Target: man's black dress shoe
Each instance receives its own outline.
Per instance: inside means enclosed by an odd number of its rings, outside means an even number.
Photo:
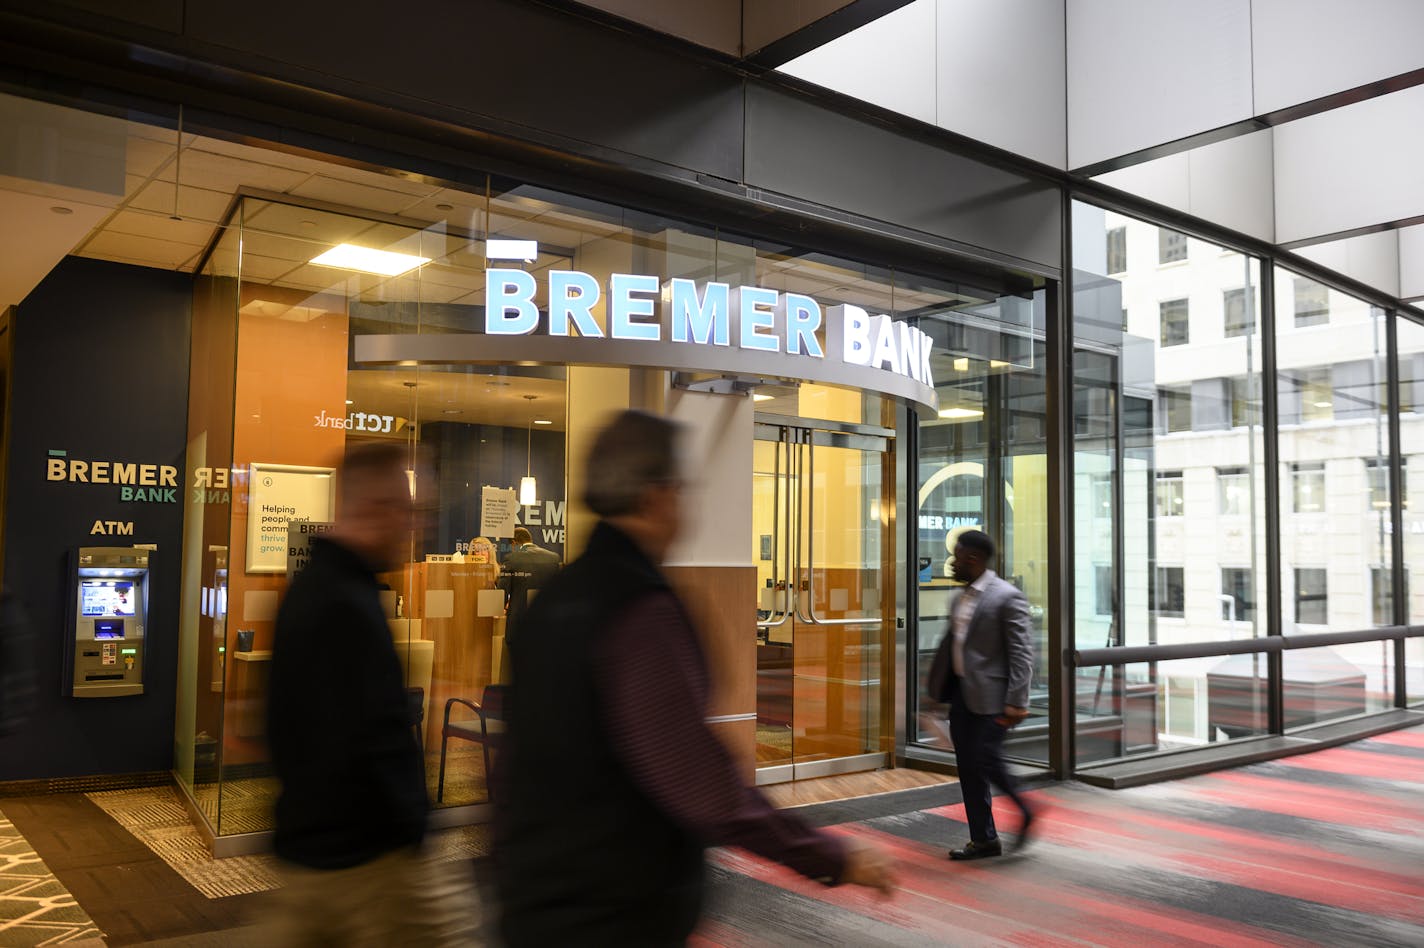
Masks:
[[[949,858],[953,860],[968,860],[998,856],[1002,854],[1002,845],[998,839],[983,841],[971,841],[961,848],[949,851]]]
[[[1034,820],[1033,816],[1027,816],[1022,825],[1016,841],[1010,845],[1009,851],[1016,854],[1022,852],[1029,844],[1032,835],[1031,830]]]

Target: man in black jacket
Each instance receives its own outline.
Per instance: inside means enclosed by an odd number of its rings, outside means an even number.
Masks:
[[[406,449],[399,444],[361,446],[349,452],[338,474],[340,509],[334,530],[314,540],[309,566],[294,578],[278,613],[273,650],[267,724],[272,761],[282,786],[275,813],[275,850],[283,864],[285,888],[275,896],[278,944],[423,944],[438,942],[437,919],[417,906],[426,888],[425,866],[416,852],[424,835],[428,805],[421,752],[413,732],[412,708],[379,596],[376,574],[398,566],[408,545],[412,523],[412,500],[406,473]]]
[[[703,848],[712,845],[739,845],[826,884],[856,883],[888,891],[893,881],[888,859],[877,850],[847,845],[843,838],[811,828],[789,812],[776,810],[755,788],[744,785],[730,755],[704,720],[711,679],[697,635],[659,566],[680,528],[680,493],[673,423],[645,414],[627,411],[599,436],[591,452],[584,500],[602,518],[582,556],[553,579],[526,612],[522,635],[511,643],[513,674],[506,747],[496,767],[496,875],[503,937],[511,946],[681,944],[691,934],[699,917],[704,879]]]

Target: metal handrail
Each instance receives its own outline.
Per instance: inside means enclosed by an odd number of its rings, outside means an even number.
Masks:
[[[780,590],[777,575],[778,552],[781,545],[780,516],[781,466],[781,453],[783,446],[787,446],[788,462],[788,475],[786,480],[787,502],[787,522],[789,530],[790,518],[790,452],[784,436],[774,444],[773,521],[772,577],[773,606],[777,592],[783,593],[783,608],[780,614],[780,618],[757,624],[758,629],[768,631],[785,625],[791,615],[790,604],[791,584],[789,574],[791,566],[789,548],[786,552],[788,577],[785,590]],[[778,614],[774,607],[770,612],[773,617]]]
[[[1074,650],[1069,653],[1072,665],[1076,668],[1132,664],[1170,660],[1256,653],[1273,653],[1291,650],[1378,641],[1390,641],[1424,636],[1424,626],[1389,626],[1365,630],[1312,633],[1261,637],[1252,639],[1169,645],[1130,646]]]

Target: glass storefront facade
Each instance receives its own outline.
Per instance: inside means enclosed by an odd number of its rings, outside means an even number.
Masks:
[[[1076,669],[1076,761],[1080,765],[1286,731],[1384,710],[1414,701],[1421,673],[1416,642],[1394,634],[1413,619],[1394,598],[1397,575],[1408,589],[1411,537],[1396,545],[1396,522],[1408,521],[1408,445],[1414,422],[1412,367],[1419,324],[1277,264],[1266,271],[1259,259],[1133,217],[1076,201],[1073,294],[1075,649],[1099,651]],[[1392,448],[1391,397],[1398,398],[1399,448]],[[1328,633],[1346,639],[1312,647],[1309,635]],[[1111,649],[1131,648],[1134,661],[1113,662]],[[1391,357],[1399,359],[1398,383],[1392,389]],[[1397,334],[1398,356],[1391,356],[1391,324]],[[1155,651],[1161,660],[1136,660]]]
[[[923,679],[946,630],[954,589],[947,560],[960,531],[984,529],[1001,550],[995,569],[1027,594],[1037,648],[1028,719],[1007,744],[1015,759],[1065,776],[1080,768],[1291,731],[1424,702],[1424,589],[1421,515],[1409,505],[1409,469],[1424,470],[1424,325],[1412,311],[1341,290],[1324,271],[1084,201],[1072,202],[1072,256],[1062,271],[993,278],[994,263],[944,250],[942,266],[869,264],[759,235],[745,219],[725,230],[716,211],[681,219],[502,176],[456,183],[195,134],[14,99],[25,123],[83,126],[107,192],[67,255],[134,273],[178,275],[190,322],[185,364],[188,396],[177,453],[179,526],[154,561],[174,579],[173,768],[214,837],[267,830],[274,787],[261,732],[274,620],[292,565],[288,523],[332,519],[331,471],[347,445],[394,440],[409,450],[411,490],[425,514],[402,568],[385,576],[390,627],[418,716],[431,799],[447,810],[488,803],[484,746],[446,733],[470,725],[489,688],[508,684],[506,592],[498,580],[511,537],[487,527],[486,490],[519,494],[517,520],[562,561],[578,554],[593,522],[579,502],[582,457],[602,417],[627,406],[669,413],[693,426],[703,468],[690,489],[705,521],[673,571],[690,595],[725,605],[710,650],[729,679],[711,715],[761,783],[916,761],[949,762],[943,708],[928,699]],[[621,358],[379,360],[362,356],[376,340],[460,340],[484,332],[487,269],[496,266],[533,275],[540,336],[549,335],[551,273],[584,273],[605,286],[614,273],[741,286],[884,314],[930,339],[937,411],[922,411],[885,394],[782,376],[675,370]],[[345,244],[416,261],[386,273],[319,259]],[[522,242],[508,259],[494,259],[494,241]],[[19,392],[6,411],[35,411]],[[606,329],[606,306],[587,315]]]
[[[582,448],[608,411],[641,406],[673,412],[677,394],[654,369],[586,364],[471,364],[435,358],[387,365],[361,360],[362,340],[484,334],[487,272],[494,240],[530,242],[524,257],[499,264],[534,276],[545,315],[550,274],[584,272],[603,282],[623,271],[801,294],[827,307],[846,303],[918,326],[942,347],[954,326],[991,327],[1005,308],[1023,323],[1000,354],[1033,368],[1033,321],[1043,322],[1043,298],[992,302],[983,292],[560,194],[533,185],[504,187],[442,192],[422,219],[290,198],[239,196],[195,274],[187,469],[204,482],[186,498],[176,760],[178,777],[217,837],[265,829],[276,789],[263,744],[263,709],[277,607],[297,562],[288,556],[305,520],[330,521],[330,476],[344,448],[366,441],[395,441],[408,447],[412,493],[426,517],[412,535],[405,568],[383,576],[392,635],[419,715],[430,799],[445,809],[489,802],[487,746],[458,733],[478,722],[492,688],[510,685],[505,645],[511,619],[499,573],[512,548],[507,531],[491,533],[484,518],[490,490],[516,492],[532,477],[536,497],[519,496],[517,520],[562,561],[576,555],[593,522],[577,498]],[[896,601],[904,599],[903,535],[893,516],[900,487],[894,451],[904,407],[877,393],[788,379],[760,379],[731,393],[699,395],[751,406],[745,444],[718,448],[745,453],[751,505],[740,511],[721,486],[692,480],[696,505],[727,503],[717,516],[748,521],[720,532],[748,531],[755,595],[733,633],[738,645],[754,645],[754,660],[716,669],[755,694],[755,734],[736,748],[755,756],[757,781],[768,783],[886,765],[894,751]],[[978,453],[978,464],[1007,472],[993,496],[1028,525],[1013,555],[1044,567],[1044,451],[1040,436],[1035,460]],[[347,244],[422,261],[401,274],[385,275],[317,262]],[[991,395],[1032,414],[1034,394],[988,380],[987,361],[954,385],[966,399]],[[675,563],[673,569],[694,601],[713,568]],[[960,355],[934,355],[935,370],[953,374],[978,339],[958,341]],[[676,384],[692,391],[718,381],[707,373],[684,373]],[[589,313],[604,328],[608,314],[599,306]]]

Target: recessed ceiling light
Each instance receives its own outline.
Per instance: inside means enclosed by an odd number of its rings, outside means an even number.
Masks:
[[[1328,408],[1332,407],[1332,403],[1327,401],[1318,401],[1313,403],[1315,408]]]
[[[955,358],[953,362],[953,367],[956,371],[963,372],[968,371],[969,367],[969,360],[967,357]]]
[[[449,415],[457,415],[462,413],[462,409],[456,408],[447,408],[442,410],[442,414]]]
[[[316,222],[312,220],[307,220],[303,219],[305,220],[300,221],[300,225],[304,228],[316,228]]]
[[[399,275],[429,262],[431,258],[345,244],[341,244],[308,261],[315,265],[352,270],[386,276]]]
[[[776,397],[775,396],[762,393],[753,393],[752,398],[754,402],[760,402],[772,400]]]
[[[69,215],[74,212],[71,208],[59,205],[51,206],[50,210],[54,213],[60,215]]]
[[[350,399],[345,400],[345,405],[352,405],[354,404],[354,400]]]
[[[984,413],[980,410],[958,407],[952,407],[954,408],[942,409],[938,412],[939,417],[944,419],[959,420],[969,420],[982,418]]]
[[[544,419],[535,419],[533,423],[536,425],[540,425],[547,426],[553,424],[552,420]]]
[[[454,206],[448,203],[439,203],[435,205],[435,209],[443,212],[447,212],[453,210]]]
[[[1008,365],[1007,362],[999,360],[990,360],[989,365],[991,369],[1002,368]]]

